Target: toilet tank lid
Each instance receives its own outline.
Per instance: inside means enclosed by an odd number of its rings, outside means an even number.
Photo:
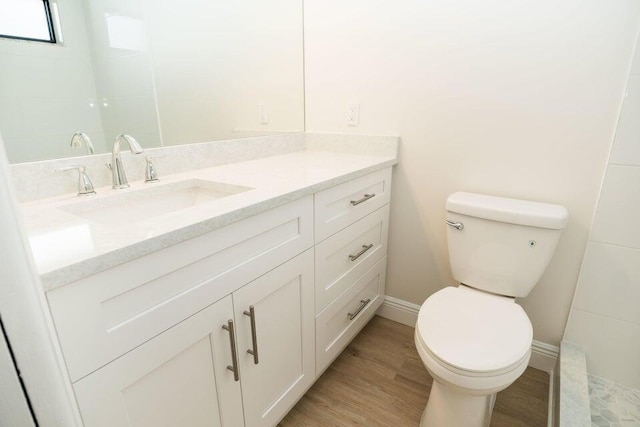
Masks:
[[[447,199],[446,207],[447,211],[490,220],[521,225],[560,230],[565,228],[568,218],[568,211],[564,206],[553,204],[492,196],[474,193],[457,192],[450,195]]]

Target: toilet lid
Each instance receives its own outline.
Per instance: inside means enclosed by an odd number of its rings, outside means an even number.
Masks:
[[[472,372],[482,372],[499,371],[519,362],[530,351],[532,340],[532,329],[530,321],[523,309],[511,299],[460,286],[461,287],[448,287],[435,293],[427,299],[420,309],[417,324],[422,340],[432,354],[445,363],[461,370]]]

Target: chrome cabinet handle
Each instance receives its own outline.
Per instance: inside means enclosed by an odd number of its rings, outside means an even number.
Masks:
[[[249,306],[249,311],[244,311],[244,315],[249,316],[251,321],[252,343],[252,349],[248,349],[246,353],[253,355],[254,363],[256,366],[259,362],[258,352],[257,335],[255,319],[255,309],[253,305]]]
[[[227,369],[233,372],[234,376],[234,381],[239,381],[239,375],[237,350],[235,336],[235,329],[233,320],[229,318],[227,325],[223,325],[222,328],[229,332],[231,352],[232,354],[232,365],[227,367]]]
[[[458,230],[463,230],[464,228],[464,224],[460,222],[454,222],[449,220],[445,220],[446,224]]]
[[[348,316],[350,320],[354,320],[357,316],[371,301],[370,297],[369,299],[359,301],[361,302],[361,303],[360,307],[353,313],[348,313]]]
[[[355,261],[374,246],[373,244],[368,244],[370,245],[363,245],[361,250],[357,253],[352,255],[349,255],[349,259],[352,261]]]
[[[352,206],[355,206],[360,204],[374,197],[375,197],[375,193],[370,193],[372,194],[364,194],[364,197],[358,200],[351,200],[350,202]]]

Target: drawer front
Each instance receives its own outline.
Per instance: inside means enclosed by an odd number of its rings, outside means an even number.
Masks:
[[[316,317],[316,376],[320,375],[366,324],[376,311],[383,301],[386,267],[386,256],[368,271],[350,288],[318,315]]]
[[[315,195],[315,241],[320,242],[340,230],[384,205],[390,202],[391,168],[382,170],[325,190]]]
[[[387,249],[388,222],[389,216],[389,205],[385,205],[320,243],[316,246],[315,257],[315,284],[316,288],[315,299],[316,313],[320,312],[350,286],[379,260],[386,255]]]
[[[47,297],[70,376],[74,382],[251,281],[313,245],[312,228],[313,203],[310,196],[135,260],[47,293]]]

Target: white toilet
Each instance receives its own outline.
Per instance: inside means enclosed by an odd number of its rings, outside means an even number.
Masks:
[[[415,343],[420,356],[434,380],[427,405],[422,417],[421,426],[432,427],[464,427],[489,426],[496,394],[510,385],[525,371],[530,357],[532,340],[532,326],[525,312],[515,301],[515,297],[524,297],[532,290],[549,263],[568,218],[568,213],[564,206],[469,193],[457,192],[447,198],[448,249],[453,276],[461,285],[443,289],[430,296],[420,308],[415,333]]]

